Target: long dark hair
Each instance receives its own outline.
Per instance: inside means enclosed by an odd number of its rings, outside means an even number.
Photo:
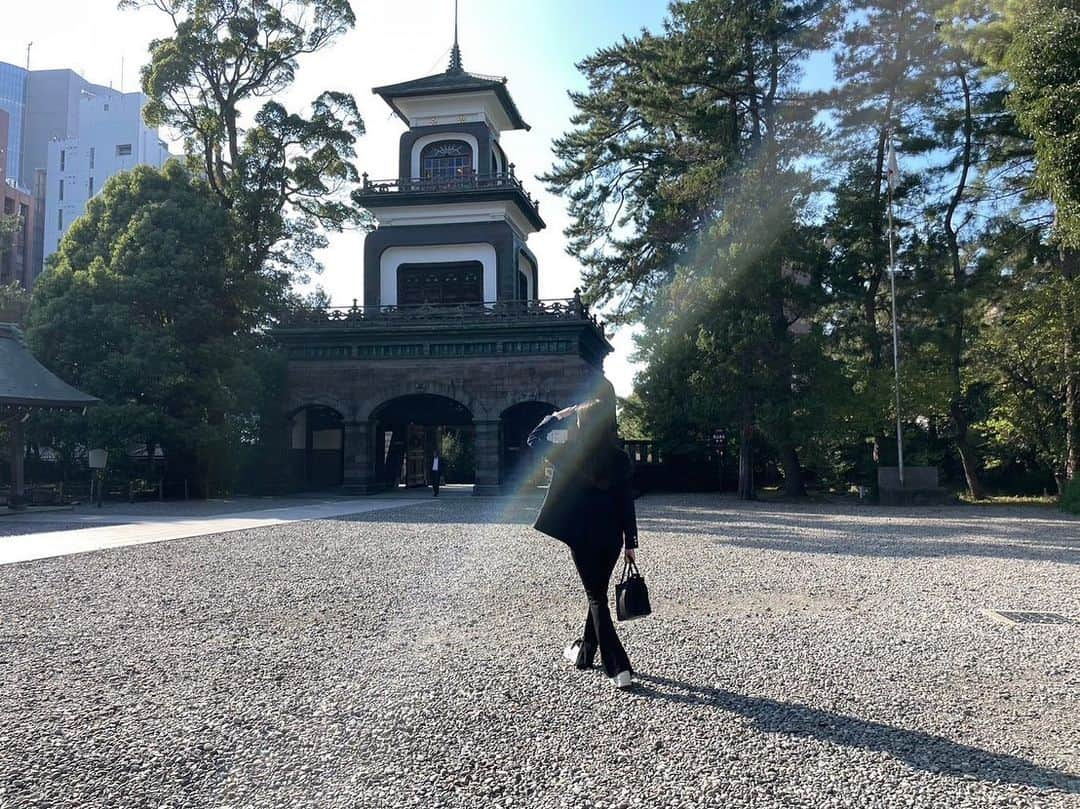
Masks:
[[[577,406],[576,411],[578,427],[577,443],[578,457],[577,472],[589,485],[602,489],[609,489],[615,482],[617,453],[622,451],[618,438],[615,401],[611,398],[605,397],[588,401]]]

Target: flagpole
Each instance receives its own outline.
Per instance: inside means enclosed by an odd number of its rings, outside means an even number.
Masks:
[[[898,456],[898,471],[900,488],[904,490],[905,484],[903,445],[901,413],[901,396],[899,366],[898,331],[896,299],[896,271],[894,237],[894,188],[898,181],[898,168],[890,135],[889,156],[889,206],[888,215],[889,237],[891,301],[895,396],[896,406],[896,432]]]

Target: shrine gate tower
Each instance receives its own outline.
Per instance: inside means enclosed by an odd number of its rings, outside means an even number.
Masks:
[[[529,129],[508,91],[505,80],[465,72],[456,40],[446,72],[374,89],[404,123],[394,180],[371,180],[366,173],[357,200],[375,215],[378,225],[364,243],[362,304],[298,314],[275,331],[288,354],[287,425],[293,483],[300,488],[344,487],[347,492],[370,493],[401,485],[422,485],[435,447],[448,440],[471,461],[474,494],[496,494],[520,483],[527,434],[544,415],[611,385],[603,378],[603,359],[612,349],[599,322],[578,299],[542,300],[540,267],[527,238],[545,227],[538,205],[524,187],[500,141],[503,132]]]

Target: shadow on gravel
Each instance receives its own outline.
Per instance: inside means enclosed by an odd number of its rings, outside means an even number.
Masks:
[[[532,525],[541,501],[533,498],[503,498],[479,499],[451,498],[434,500],[427,504],[413,505],[403,502],[401,507],[332,518],[340,522],[367,522],[417,524],[515,524]]]
[[[644,530],[716,537],[722,544],[745,548],[788,552],[895,558],[930,558],[971,556],[1080,564],[1080,542],[1061,536],[1047,536],[1043,525],[1013,519],[1004,524],[940,521],[924,526],[877,523],[853,525],[818,515],[797,515],[718,513],[710,518],[697,513],[689,516],[676,508],[666,507],[639,517],[639,529]],[[976,532],[990,541],[980,541],[969,538]],[[931,536],[919,536],[919,529],[932,532]]]
[[[684,704],[707,706],[738,714],[754,721],[758,729],[765,733],[781,733],[811,738],[844,746],[883,752],[903,761],[913,768],[933,773],[973,777],[986,782],[1003,782],[1061,791],[1070,794],[1080,794],[1080,776],[1043,767],[1024,759],[957,743],[943,737],[834,713],[800,704],[742,695],[721,689],[693,684],[669,678],[636,673],[637,682],[633,692],[651,698]]]

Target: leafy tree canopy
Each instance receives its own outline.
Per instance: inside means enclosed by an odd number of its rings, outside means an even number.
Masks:
[[[0,322],[10,322],[21,324],[24,319],[30,303],[30,295],[17,281],[7,285],[0,285]]]
[[[164,446],[172,464],[184,467],[185,476],[192,477],[235,436],[237,422],[250,418],[262,395],[261,360],[254,342],[234,332],[239,272],[227,259],[232,236],[228,213],[217,203],[207,183],[194,179],[174,160],[161,172],[144,166],[111,178],[64,237],[52,265],[37,281],[27,322],[27,339],[38,357],[67,381],[103,400],[103,405],[90,412],[94,443],[103,442],[123,457],[132,445]]]
[[[1039,182],[1057,208],[1057,235],[1063,244],[1075,250],[1080,250],[1080,98],[1080,2],[1076,0],[1027,0],[1022,11],[1017,14],[1015,34],[1004,58],[1014,85],[1009,101],[1024,130],[1033,137],[1037,154]]]
[[[171,127],[184,136],[187,155],[205,177],[212,194],[232,216],[234,239],[227,256],[241,270],[236,281],[252,288],[242,315],[247,326],[257,322],[286,302],[291,272],[318,269],[311,252],[326,245],[325,232],[367,224],[367,218],[348,198],[359,177],[353,162],[355,140],[365,131],[353,98],[347,93],[325,91],[316,98],[308,115],[288,111],[275,97],[293,83],[301,57],[324,49],[354,25],[355,17],[348,0],[286,0],[246,3],[231,0],[122,0],[121,7],[155,9],[167,16],[174,31],[169,37],[151,42],[149,64],[142,70],[142,87],[150,99],[144,114],[149,124]]]

